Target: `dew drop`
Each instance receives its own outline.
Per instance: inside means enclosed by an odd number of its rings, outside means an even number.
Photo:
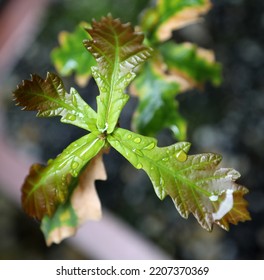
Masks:
[[[76,170],[72,170],[71,173],[73,177],[77,177],[78,173]]]
[[[134,152],[139,156],[143,157],[144,156],[142,152],[141,151],[137,149],[133,149],[133,153]]]
[[[144,149],[148,150],[152,150],[155,146],[155,143],[153,142],[148,145],[144,147]]]
[[[74,169],[78,168],[79,164],[78,162],[74,161],[73,162],[71,165],[71,168]]]
[[[74,121],[76,120],[76,116],[74,115],[67,115],[66,119],[67,117],[67,120]]]
[[[141,138],[137,137],[134,139],[134,142],[138,144],[141,142]]]
[[[167,162],[169,159],[170,158],[166,157],[162,159],[163,162]]]
[[[140,163],[138,163],[136,167],[138,169],[140,169],[144,166]]]
[[[129,133],[127,136],[127,139],[131,139],[132,137],[131,133],[130,135]]]
[[[176,154],[176,157],[178,161],[183,162],[187,160],[187,154],[182,150],[180,151]]]
[[[131,72],[130,74],[129,72],[126,76],[127,79],[130,79],[132,76]]]
[[[212,201],[217,201],[219,197],[217,196],[219,195],[212,195],[208,198]]]
[[[76,108],[78,104],[77,103],[77,99],[75,95],[73,95],[72,98],[72,103]]]

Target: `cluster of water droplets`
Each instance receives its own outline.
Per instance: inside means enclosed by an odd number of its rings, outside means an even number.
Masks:
[[[134,137],[133,135],[129,133],[126,137],[127,139],[132,141],[139,146],[137,147],[139,148],[133,148],[132,151],[137,157],[138,163],[137,162],[136,167],[137,169],[141,169],[143,168],[143,164],[141,158],[143,159],[144,155],[144,151],[149,151],[154,149],[156,145],[157,144],[153,141],[149,142],[145,144],[141,137],[139,136]]]

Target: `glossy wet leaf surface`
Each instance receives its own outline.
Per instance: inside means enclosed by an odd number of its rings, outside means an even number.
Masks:
[[[111,146],[121,153],[135,168],[144,170],[150,178],[157,196],[161,199],[170,196],[180,214],[186,219],[192,213],[204,229],[211,231],[215,223],[228,231],[229,225],[250,219],[244,195],[249,191],[235,182],[241,176],[235,169],[219,167],[221,156],[211,153],[188,155],[191,143],[179,142],[167,147],[157,147],[157,139],[148,137],[120,128],[118,122],[122,110],[129,98],[125,92],[126,88],[135,77],[141,65],[151,55],[152,50],[143,44],[143,35],[135,31],[130,24],[124,24],[110,15],[98,21],[93,21],[91,28],[86,29],[89,40],[84,41],[85,46],[95,59],[97,66],[91,67],[91,72],[101,92],[97,98],[97,113],[85,103],[73,87],[68,94],[62,81],[56,74],[48,73],[45,79],[33,74],[31,80],[24,80],[13,93],[18,105],[23,106],[25,110],[35,110],[40,117],[61,116],[61,121],[81,127],[91,132],[71,144],[53,160],[49,160],[47,165],[34,164],[22,187],[22,206],[27,214],[41,221],[47,244],[58,243],[65,238],[74,234],[80,225],[88,219],[98,219],[101,215],[101,205],[94,186],[94,180],[106,178],[100,152],[107,149]],[[195,86],[199,87],[208,80],[215,84],[220,82],[220,67],[215,63],[211,52],[200,49],[190,44],[177,44],[169,42],[157,47],[153,57],[144,67],[132,86],[132,92],[139,97],[139,106],[134,118],[134,126],[144,134],[154,134],[164,128],[170,128],[178,139],[184,139],[186,135],[186,124],[178,112],[178,104],[175,98],[178,93]],[[168,23],[174,16],[176,11],[180,13],[188,7],[196,10],[199,5],[204,8],[209,1],[188,0],[187,2],[160,0],[156,9],[162,14],[161,23],[166,23],[166,29],[171,31]],[[163,11],[165,7],[169,10],[165,15]],[[65,41],[73,37],[67,35]]]
[[[104,141],[96,136],[98,135],[91,133],[85,136],[84,136],[71,144],[58,156],[53,160],[49,160],[47,166],[36,164],[32,165],[29,175],[26,178],[22,188],[22,205],[25,212],[30,216],[34,217],[40,221],[45,215],[52,216],[58,205],[64,203],[66,200],[70,191],[70,186],[72,181],[72,177],[77,177],[86,163],[94,157],[101,150],[104,145]]]
[[[95,129],[95,121],[97,116],[94,110],[87,104],[83,100],[75,89],[71,87],[70,93],[67,93],[62,80],[56,74],[48,73],[46,79],[42,79],[39,75],[32,75],[31,80],[24,80],[17,88],[14,92],[15,100],[19,106],[23,106],[23,110],[38,111],[37,116],[42,117],[62,116],[61,122],[68,123],[75,125],[90,131]]]
[[[156,193],[159,198],[163,199],[169,194],[182,217],[187,218],[191,212],[204,229],[211,231],[215,223],[228,230],[228,223],[236,224],[240,221],[244,221],[250,219],[243,196],[248,190],[234,182],[241,176],[235,169],[221,168],[217,167],[221,161],[221,156],[216,154],[209,153],[193,155],[187,155],[191,144],[184,142],[179,142],[173,145],[161,148],[157,147],[157,141],[153,138],[145,137],[120,128],[115,130],[112,136],[108,138],[109,143],[138,169],[143,169],[148,175],[154,187]]]
[[[98,64],[98,66],[92,68],[92,74],[95,79],[100,91],[100,94],[97,99],[98,111],[97,127],[100,131],[109,133],[113,132],[123,108],[128,100],[128,95],[124,93],[125,89],[135,76],[134,69],[144,62],[150,55],[150,49],[143,45],[143,34],[135,32],[133,28],[130,24],[122,24],[119,19],[114,19],[110,16],[102,18],[100,22],[93,21],[92,28],[87,30],[87,31],[93,39],[84,42],[85,46],[94,56]]]

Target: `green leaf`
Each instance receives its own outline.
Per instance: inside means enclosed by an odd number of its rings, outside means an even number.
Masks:
[[[22,187],[22,205],[24,210],[27,214],[40,220],[46,215],[51,216],[54,212],[58,205],[65,202],[69,194],[72,177],[77,177],[87,162],[97,155],[104,146],[105,140],[100,137],[100,135],[93,133],[84,136],[71,144],[58,156],[53,160],[49,160],[48,165],[44,166],[39,164],[33,164],[27,177]]]
[[[112,133],[117,124],[121,111],[130,97],[124,93],[125,89],[135,76],[135,68],[144,62],[150,55],[150,49],[142,44],[144,36],[141,34],[134,31],[130,24],[122,24],[119,19],[113,19],[111,16],[103,17],[100,22],[93,21],[92,28],[87,30],[93,40],[86,40],[84,43],[86,47],[96,59],[98,66],[92,68],[92,74],[96,81],[100,91],[100,94],[97,98],[98,114],[97,125],[98,129],[102,132]]]
[[[158,0],[156,6],[146,12],[142,19],[141,25],[144,31],[151,33],[152,40],[164,41],[170,38],[173,30],[178,29],[195,22],[199,20],[200,15],[204,14],[211,8],[211,4],[210,0],[173,0],[175,1],[167,0]]]
[[[180,85],[178,80],[170,78],[162,72],[162,66],[152,60],[145,64],[140,75],[134,80],[131,89],[132,94],[139,98],[139,103],[133,118],[133,128],[140,133],[150,136],[154,135],[162,129],[167,128],[171,129],[173,133],[178,140],[182,140],[186,139],[186,121],[179,115],[178,109],[179,105],[175,97],[180,91]]]
[[[106,137],[110,144],[138,169],[142,169],[147,173],[151,180],[157,195],[160,199],[164,199],[169,194],[182,217],[187,218],[190,213],[192,213],[204,229],[212,230],[214,222],[227,229],[225,222],[235,223],[250,219],[249,213],[245,207],[243,196],[248,190],[234,182],[241,176],[238,172],[232,169],[217,167],[221,160],[221,156],[210,153],[186,156],[191,144],[184,142],[179,142],[173,145],[161,148],[157,147],[157,141],[153,138],[145,137],[120,128],[117,128],[112,135]],[[233,215],[233,213],[242,211],[244,215]],[[237,206],[242,204],[243,206],[239,211]],[[227,216],[231,213],[233,221]],[[241,194],[235,197],[234,194]]]
[[[208,81],[212,82],[215,85],[219,85],[221,82],[221,65],[215,62],[214,55],[212,51],[207,50],[200,48],[193,44],[189,43],[177,44],[171,41],[161,45],[159,49],[163,57],[165,63],[170,74],[185,80],[185,82],[182,82],[182,89],[185,90],[194,87],[201,87],[204,82]]]
[[[46,216],[42,219],[41,228],[43,232],[48,246],[54,243],[60,243],[62,240],[75,234],[79,227],[88,220],[97,220],[101,218],[101,204],[95,188],[95,180],[106,180],[106,174],[102,159],[102,154],[100,153],[91,160],[79,177],[79,179],[74,181],[75,185],[73,192],[70,195],[66,203],[60,205],[52,217]]]
[[[59,34],[59,42],[60,46],[54,49],[51,53],[51,58],[53,63],[57,70],[60,75],[64,76],[68,76],[75,72],[75,78],[78,85],[82,86],[86,85],[91,76],[91,67],[97,64],[93,56],[89,53],[87,51],[81,42],[85,39],[90,39],[89,34],[85,30],[85,28],[89,28],[90,24],[83,22],[81,22],[72,33],[66,32],[64,31]]]
[[[71,88],[70,93],[68,94],[61,79],[56,75],[52,73],[47,73],[47,76],[45,80],[37,75],[32,75],[31,80],[24,80],[17,88],[14,92],[15,100],[17,101],[17,105],[25,107],[22,109],[33,111],[38,111],[37,116],[42,117],[62,116],[61,122],[72,124],[90,131],[95,130],[97,115],[93,109],[85,103],[78,93],[74,88]]]

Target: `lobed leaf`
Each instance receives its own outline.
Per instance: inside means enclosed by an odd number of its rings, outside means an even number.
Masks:
[[[247,192],[247,189],[235,183],[240,175],[236,170],[224,168],[217,168],[221,160],[221,156],[211,153],[186,156],[191,144],[184,142],[179,142],[173,145],[161,148],[157,147],[157,142],[154,138],[144,137],[138,134],[119,128],[106,138],[111,145],[138,169],[142,169],[147,173],[151,180],[157,195],[160,199],[164,199],[169,194],[182,217],[187,218],[190,213],[192,213],[204,229],[212,230],[214,222],[228,230],[228,223],[235,223],[242,221],[249,220],[250,216],[246,208],[246,204],[242,196]]]
[[[221,68],[219,64],[214,61],[214,56],[212,52],[208,50],[201,49],[190,43],[176,44],[173,42],[168,42],[163,44],[158,48],[159,50],[151,60],[145,64],[140,75],[132,83],[131,92],[140,99],[133,120],[133,126],[135,130],[145,135],[153,135],[164,128],[168,128],[172,130],[176,138],[181,141],[186,139],[186,133],[187,127],[186,122],[180,114],[178,102],[175,98],[177,94],[195,87],[201,88],[206,81],[211,81],[214,85],[219,85],[221,81]]]
[[[66,201],[70,191],[70,187],[72,182],[72,178],[78,176],[82,169],[94,156],[98,154],[105,144],[105,140],[101,139],[96,133],[91,133],[84,136],[71,144],[58,156],[53,160],[49,160],[47,167],[39,164],[33,164],[27,177],[22,187],[22,205],[24,210],[28,215],[40,220],[46,215],[52,216],[58,205]]]
[[[175,77],[170,77],[162,72],[162,67],[160,63],[151,60],[145,64],[140,75],[132,82],[131,93],[139,98],[139,103],[134,114],[132,126],[133,125],[134,130],[144,135],[153,136],[159,131],[164,128],[169,128],[177,139],[182,140],[186,139],[186,121],[179,115],[178,108],[179,105],[175,97],[180,91],[180,81]]]
[[[92,68],[92,74],[96,81],[100,91],[100,94],[97,98],[98,113],[97,124],[98,129],[102,132],[112,133],[118,121],[121,112],[129,97],[124,92],[125,89],[135,76],[135,68],[144,62],[150,55],[150,49],[142,44],[144,36],[140,33],[135,32],[130,24],[122,24],[119,19],[114,19],[109,15],[108,17],[104,17],[98,22],[94,21],[92,25],[92,29],[86,29],[92,38],[92,40],[85,40],[84,44],[96,59],[98,66]]]
[[[14,96],[18,106],[23,106],[25,110],[34,111],[38,111],[37,116],[42,117],[62,116],[61,122],[68,123],[75,125],[90,131],[94,130],[97,116],[96,112],[85,102],[83,100],[75,89],[71,88],[69,95],[66,91],[63,82],[56,74],[51,73],[47,73],[47,76],[45,80],[37,75],[32,75],[31,80],[24,80],[17,88],[14,92]]]
[[[77,26],[75,30],[71,33],[64,31],[59,34],[59,42],[60,46],[54,49],[51,53],[51,58],[54,65],[59,74],[63,76],[68,76],[75,72],[75,79],[78,85],[85,86],[89,80],[91,76],[91,67],[97,64],[94,58],[84,47],[82,43],[83,39],[90,39],[89,34],[85,30],[85,28],[89,28],[90,24],[83,22]]]
[[[193,44],[189,43],[176,44],[176,43],[170,41],[161,45],[159,49],[163,57],[164,63],[165,63],[170,74],[171,75],[182,79],[182,80],[181,87],[182,91],[195,87],[201,87],[206,81],[210,81],[215,85],[219,85],[221,82],[221,65],[215,62],[214,55],[212,51],[200,48]]]
[[[159,41],[165,41],[171,37],[173,30],[181,28],[192,23],[196,22],[200,20],[200,15],[204,14],[211,8],[211,4],[210,0],[173,0],[175,1],[167,0],[158,0],[156,6],[146,12],[142,19],[142,24],[143,30],[147,32],[151,29],[152,37]]]
[[[88,220],[97,220],[101,218],[101,204],[95,188],[95,180],[106,180],[106,173],[102,159],[102,154],[100,153],[91,160],[85,169],[81,174],[78,181],[75,181],[76,186],[68,199],[66,203],[60,205],[52,217],[46,216],[42,219],[41,228],[44,234],[48,246],[54,243],[60,243],[62,240],[75,234],[79,227]]]

